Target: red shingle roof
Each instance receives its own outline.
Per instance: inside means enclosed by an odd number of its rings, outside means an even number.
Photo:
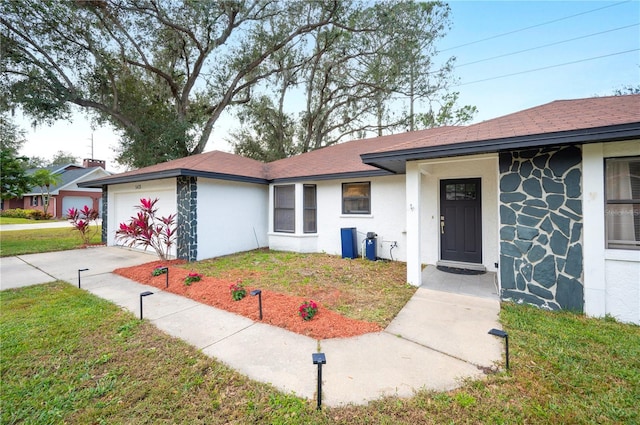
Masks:
[[[160,173],[172,170],[177,170],[181,169],[229,175],[264,179],[266,175],[266,164],[256,160],[220,151],[213,151],[190,156],[123,173],[113,176],[119,178],[131,176],[132,177],[145,174]]]
[[[601,127],[640,122],[640,95],[626,95],[570,100],[560,100],[507,115],[465,127],[459,127],[455,130],[443,135],[429,134],[425,137],[419,137],[405,143],[379,149],[374,152],[388,152],[476,141],[499,139],[566,131]]]
[[[363,163],[361,155],[391,154],[399,152],[493,140],[509,139],[514,137],[540,135],[550,133],[575,131],[626,124],[640,123],[640,94],[557,101],[472,125],[461,127],[444,127],[346,142],[266,164],[258,161],[219,151],[215,151],[187,157],[100,179],[99,183],[133,181],[174,173],[183,170],[235,177],[262,180],[271,180],[329,176],[340,174],[375,172],[382,172],[379,168]]]
[[[388,149],[399,144],[408,143],[417,138],[434,137],[450,131],[457,127],[441,127],[437,128],[351,141],[327,147],[292,157],[268,163],[270,179],[282,179],[300,177],[319,176],[343,173],[352,173],[372,171],[379,171],[379,168],[364,164],[359,155],[381,149]]]

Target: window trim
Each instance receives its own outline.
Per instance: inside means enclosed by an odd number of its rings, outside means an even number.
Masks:
[[[303,233],[309,234],[312,233],[317,233],[317,186],[314,184],[303,184]],[[307,196],[306,188],[313,188],[313,207],[307,207]],[[313,211],[313,229],[308,229],[308,223],[306,219],[306,215],[307,211]]]
[[[341,197],[342,211],[342,215],[371,215],[371,181],[361,181],[359,182],[352,182],[342,183]],[[345,202],[353,198],[345,198],[345,187],[349,185],[367,185],[368,189],[368,211],[347,211]]]
[[[622,241],[610,240],[609,235],[609,222],[607,217],[610,215],[609,210],[609,206],[620,205],[627,205],[634,209],[635,205],[640,206],[640,199],[633,198],[633,193],[631,194],[632,198],[628,199],[608,199],[609,196],[607,188],[608,184],[607,177],[607,161],[612,160],[636,160],[640,161],[640,156],[634,155],[628,156],[619,156],[605,157],[603,162],[604,200],[604,215],[605,245],[605,249],[610,250],[616,250],[635,251],[640,250],[640,241],[629,241],[629,243]],[[640,220],[640,218],[633,216],[634,224],[634,229],[639,224],[634,220]],[[613,244],[617,246],[609,246]]]
[[[273,226],[274,232],[281,233],[295,233],[296,222],[295,215],[295,184],[289,184],[285,185],[274,185],[273,196]],[[291,230],[287,229],[277,229],[277,211],[284,210],[293,212],[293,221],[292,223],[293,227]],[[293,193],[293,207],[278,207],[278,197],[277,193],[279,188],[285,189],[283,188],[291,189]]]

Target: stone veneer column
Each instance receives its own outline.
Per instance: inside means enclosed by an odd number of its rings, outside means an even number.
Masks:
[[[581,149],[571,146],[560,148],[543,148],[504,153],[500,153],[500,273],[503,299],[526,303],[549,309],[568,309],[582,312],[584,307],[582,227]]]
[[[196,261],[197,257],[197,177],[179,176],[177,182],[177,258],[189,261]]]
[[[107,244],[108,228],[107,218],[108,204],[108,186],[103,184],[102,189],[102,210],[100,211],[102,222],[101,239],[102,243]]]

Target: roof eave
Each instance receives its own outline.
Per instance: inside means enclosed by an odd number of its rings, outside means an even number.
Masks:
[[[415,148],[403,150],[362,154],[361,158],[364,163],[375,167],[400,173],[406,172],[406,161],[468,155],[484,153],[493,153],[508,150],[571,144],[582,144],[599,142],[628,140],[640,137],[640,122],[617,125],[557,132],[466,142],[437,146]]]
[[[183,176],[200,177],[214,179],[247,183],[262,184],[269,184],[266,179],[222,173],[209,172],[180,168],[177,169],[123,176],[117,176],[87,181],[78,184],[79,187],[87,187],[100,188],[106,185],[122,184],[179,177]]]

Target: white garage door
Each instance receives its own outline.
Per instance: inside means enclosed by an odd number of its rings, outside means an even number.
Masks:
[[[63,217],[67,217],[67,213],[70,208],[75,208],[79,210],[84,208],[86,204],[89,208],[93,208],[93,201],[91,197],[77,196],[66,196],[63,198],[62,207],[63,207],[62,212]]]
[[[159,200],[157,204],[158,210],[157,215],[160,217],[176,213],[176,198],[175,191],[161,191],[155,190],[150,193],[142,194],[138,192],[119,193],[115,193],[113,197],[113,210],[113,217],[109,217],[109,244],[115,244],[114,238],[115,234],[115,230],[119,228],[120,223],[128,222],[132,216],[136,215],[137,211],[135,207],[140,204],[140,199],[144,197],[153,199],[158,198]]]

